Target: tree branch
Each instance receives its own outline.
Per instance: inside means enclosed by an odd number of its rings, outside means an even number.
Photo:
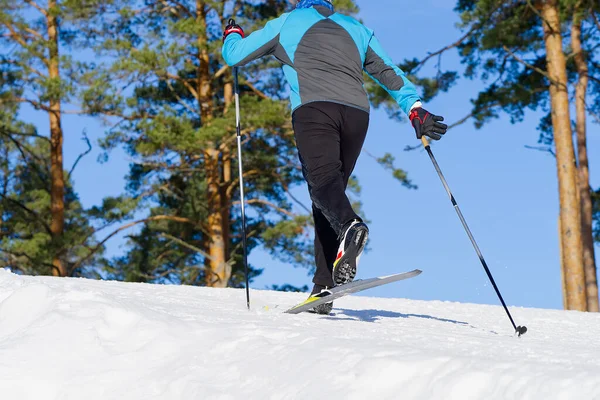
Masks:
[[[183,101],[183,100],[178,94],[175,90],[171,83],[169,79],[165,79],[165,81],[170,90],[180,104],[185,108],[191,113],[193,114],[197,114],[197,111],[193,109],[193,108]]]
[[[165,76],[169,78],[180,82],[189,90],[193,97],[197,98],[197,92],[195,88],[191,85],[190,84],[187,79],[182,78],[177,75],[172,74],[165,71],[164,76]]]
[[[22,143],[12,137],[13,132],[7,132],[0,129],[0,134],[6,136],[15,146],[23,158],[24,162],[31,165],[37,174],[40,181],[45,183],[47,179],[46,175],[42,172],[36,163],[28,163],[27,160],[28,157],[26,151],[33,159],[42,164],[45,162],[42,160],[30,149]],[[49,141],[46,137],[45,139]]]
[[[6,59],[2,61],[8,64],[19,66],[18,67],[26,69],[40,77],[43,77],[43,74],[38,70],[29,65],[10,59]]]
[[[229,66],[227,65],[225,65],[222,67],[214,74],[213,79],[215,80],[219,78],[223,75],[229,70]]]
[[[286,215],[290,217],[295,217],[296,215],[295,214],[276,205],[268,201],[260,199],[250,199],[245,201],[245,203],[249,205],[252,204],[260,204],[265,205],[272,208],[278,212],[282,214]],[[240,201],[236,201],[231,204],[238,205],[242,203]]]
[[[29,4],[35,8],[46,17],[48,17],[48,11],[47,11],[40,6],[38,4],[31,0],[25,0],[25,2]]]
[[[50,144],[50,139],[46,136],[35,134],[24,133],[12,131],[8,132],[4,129],[2,130],[5,136],[11,136],[13,135],[25,137],[33,137],[41,139],[46,141]]]
[[[207,253],[201,249],[188,243],[183,240],[166,233],[163,232],[159,234],[161,236],[176,242],[181,245],[187,248],[200,254],[204,257],[208,259],[213,260],[214,258]],[[226,262],[222,264],[227,264]],[[204,267],[201,268],[204,269]]]
[[[91,249],[89,249],[89,254],[75,263],[71,267],[71,271],[74,271],[101,249],[104,244],[119,233],[140,224],[154,221],[165,220],[177,222],[184,223],[192,224],[192,221],[186,218],[177,217],[173,216],[159,215],[132,222],[122,226],[117,229],[111,233],[95,246]]]
[[[440,50],[431,53],[417,64],[410,72],[416,74],[430,59],[435,57],[440,56],[445,52],[451,49],[459,46],[475,32],[478,30],[489,21],[495,12],[499,10],[504,3],[499,1],[500,5],[490,12],[484,19],[481,23],[473,25],[469,31],[456,41],[453,43],[440,49]]]
[[[593,10],[590,10],[590,12],[592,16],[592,18],[595,24],[599,31],[600,29],[600,22],[596,14]]]
[[[171,2],[175,4],[175,7],[170,6],[166,0],[160,0],[161,3],[166,7],[173,9],[173,8],[178,9],[182,11],[186,14],[188,18],[194,18],[194,16],[190,10],[185,6],[181,3],[175,0],[171,0]]]
[[[455,42],[440,49],[432,53],[429,53],[424,59],[420,60],[418,64],[409,72],[415,74],[431,59],[437,56],[441,56],[445,52],[449,50],[457,47],[460,45],[476,31],[481,28],[479,25],[474,25],[469,31]]]
[[[476,113],[478,112],[472,111],[471,113],[457,121],[453,123],[448,126],[448,130],[452,129],[465,123],[470,119],[478,114]],[[496,102],[491,104],[490,104],[482,109],[483,110],[479,110],[479,112],[489,110],[495,107],[500,105],[500,103]]]
[[[36,37],[40,40],[45,40],[45,39],[40,33],[32,29],[27,27],[26,26],[25,31]]]
[[[246,80],[244,83],[256,94],[260,97],[266,100],[267,100],[271,99],[265,94],[254,86],[253,84]]]
[[[16,31],[12,25],[5,21],[4,20],[4,25],[8,28],[11,33],[10,37],[12,37],[18,43],[23,47],[27,47],[27,44],[23,38],[23,36],[16,32]]]
[[[520,58],[505,45],[503,45],[503,49],[513,58],[518,62],[528,68],[540,74],[548,79],[551,83],[555,85],[563,88],[566,90],[568,90],[567,86],[560,82],[555,81],[548,73],[533,65]]]
[[[556,155],[551,146],[533,146],[525,145],[525,148],[538,151],[550,153],[553,157],[556,157]]]
[[[0,248],[0,252],[8,254],[13,256],[14,257],[24,257],[28,259],[33,265],[41,264],[51,268],[54,268],[53,264],[42,262],[38,260],[34,260],[32,257],[27,254],[23,252],[16,252],[5,249]],[[23,271],[22,267],[17,266],[17,268]]]
[[[35,109],[40,109],[46,112],[51,112],[50,108],[46,106],[41,103],[25,98],[20,97],[16,97],[11,99],[11,101],[15,101],[21,103],[28,103],[32,105]],[[0,99],[0,104],[4,103],[6,102]]]
[[[52,233],[50,226],[45,223],[37,213],[26,206],[20,202],[9,197],[4,195],[5,194],[0,193],[0,197],[8,201],[27,212],[29,214],[33,216],[37,221],[43,225],[47,233],[51,235]]]
[[[69,180],[76,167],[82,158],[89,154],[92,150],[92,146],[89,139],[84,129],[82,140],[86,142],[88,149],[84,152],[80,154],[79,155],[72,166],[68,174],[68,176],[67,180]]]
[[[536,8],[534,4],[532,4],[531,0],[527,0],[527,4],[530,9],[546,24],[547,24],[550,29],[552,30],[552,28],[550,24],[543,16],[540,11]]]

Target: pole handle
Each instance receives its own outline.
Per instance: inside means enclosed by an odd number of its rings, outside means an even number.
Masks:
[[[425,137],[427,136],[422,136],[421,139],[421,141],[424,147],[428,147],[429,146],[429,142],[427,138]]]

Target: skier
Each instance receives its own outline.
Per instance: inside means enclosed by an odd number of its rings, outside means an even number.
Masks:
[[[362,148],[368,128],[370,107],[363,80],[363,70],[390,94],[409,117],[419,140],[423,135],[437,141],[446,133],[447,127],[440,116],[433,115],[424,109],[414,86],[386,54],[373,32],[354,19],[335,12],[330,0],[299,0],[294,10],[268,22],[265,27],[246,37],[242,28],[231,20],[224,30],[223,58],[229,66],[241,66],[266,55],[274,55],[283,65],[283,70],[291,89],[292,119],[296,142],[303,173],[309,189],[315,226],[315,253],[316,271],[313,281],[314,285],[309,300],[328,288],[349,283],[354,279],[361,254],[366,244],[369,232],[368,227],[354,211],[345,193],[346,187]],[[314,311],[320,314],[330,314],[333,303],[317,306]]]

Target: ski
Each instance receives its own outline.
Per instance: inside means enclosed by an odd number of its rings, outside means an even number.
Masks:
[[[415,277],[421,274],[423,272],[417,269],[412,271],[383,277],[379,277],[361,280],[357,280],[348,284],[343,285],[332,288],[310,298],[286,311],[285,313],[296,314],[307,311],[319,305],[327,303],[339,298],[355,293],[398,281],[404,280]]]

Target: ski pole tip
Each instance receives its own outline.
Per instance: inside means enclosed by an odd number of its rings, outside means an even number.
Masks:
[[[519,326],[518,328],[517,326],[516,332],[518,335],[518,337],[520,337],[526,333],[528,329],[527,328],[526,326]]]

